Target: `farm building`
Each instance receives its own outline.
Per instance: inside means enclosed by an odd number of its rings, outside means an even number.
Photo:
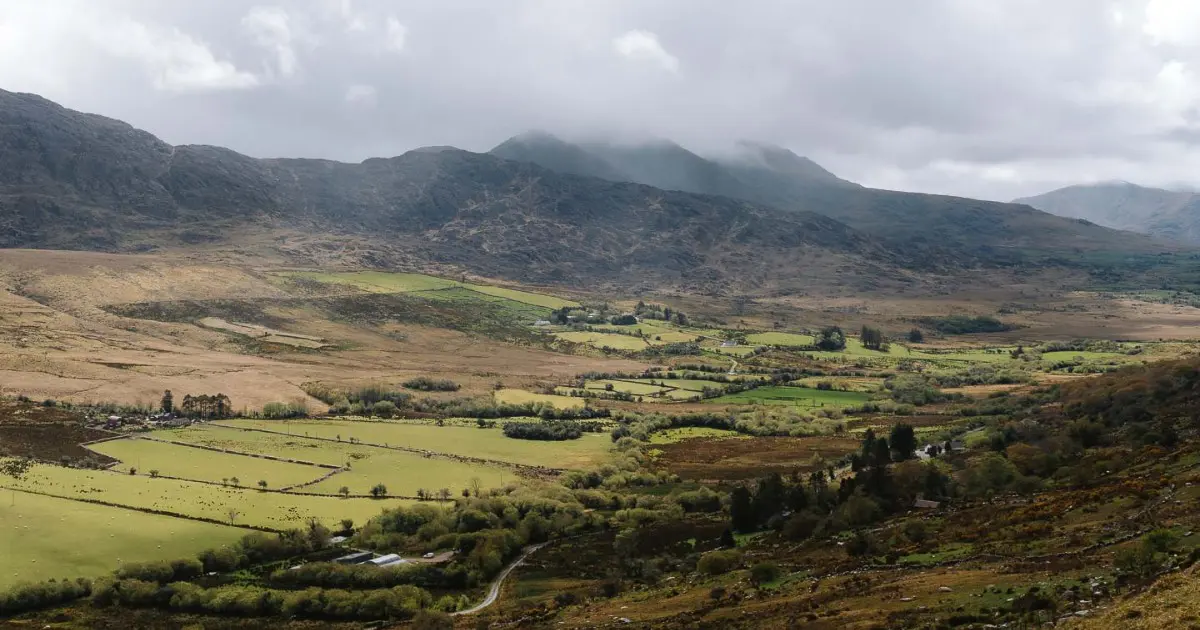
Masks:
[[[913,507],[920,509],[936,509],[940,506],[939,502],[919,498],[914,500]]]
[[[340,564],[360,564],[369,561],[374,554],[370,552],[359,552],[357,553],[350,554],[334,559],[334,562]]]
[[[382,567],[406,562],[402,557],[397,554],[388,554],[371,560],[367,563],[377,566]]]

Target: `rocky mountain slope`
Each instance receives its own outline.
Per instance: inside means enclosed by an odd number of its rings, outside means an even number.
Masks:
[[[0,246],[114,250],[149,249],[174,243],[218,242],[245,231],[280,229],[365,240],[377,249],[374,261],[386,265],[399,258],[457,265],[484,274],[538,281],[596,278],[633,284],[644,281],[695,285],[764,282],[780,268],[806,268],[808,275],[796,281],[889,275],[928,264],[815,212],[790,213],[729,198],[693,194],[554,172],[535,165],[444,147],[418,149],[397,157],[352,164],[310,159],[254,159],[223,148],[204,146],[171,146],[120,121],[69,110],[34,95],[0,92]]]
[[[1022,203],[1059,216],[1082,219],[1104,226],[1193,243],[1200,243],[1200,193],[1145,187],[1125,182],[1103,182],[1098,184],[1070,186],[1039,195],[1015,200],[1014,203]]]

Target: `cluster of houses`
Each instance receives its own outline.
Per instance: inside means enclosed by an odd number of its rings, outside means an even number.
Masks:
[[[196,422],[195,419],[184,417],[171,413],[158,413],[156,414],[110,415],[106,417],[89,417],[89,425],[95,428],[101,428],[111,431],[126,429],[136,430],[158,428],[177,428],[186,427]]]
[[[385,567],[398,565],[408,563],[409,559],[404,558],[397,554],[375,555],[377,554],[367,551],[357,552],[336,558],[332,561],[339,564],[352,565],[372,565],[378,567]],[[423,556],[422,560],[428,560],[434,558],[435,554],[428,553]]]

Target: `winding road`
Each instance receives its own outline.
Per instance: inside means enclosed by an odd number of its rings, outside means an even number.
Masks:
[[[451,613],[452,616],[468,615],[476,613],[488,607],[497,601],[504,581],[516,567],[520,565],[532,554],[549,543],[540,543],[530,547],[519,557],[510,564],[495,578],[490,586],[486,597],[478,604],[471,608]]]

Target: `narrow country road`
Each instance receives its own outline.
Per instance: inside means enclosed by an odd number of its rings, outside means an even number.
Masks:
[[[510,564],[495,578],[490,586],[486,597],[477,605],[469,609],[450,613],[455,616],[474,614],[488,607],[497,601],[502,587],[505,580],[515,568],[524,562],[526,558],[549,543],[540,543],[530,547],[520,556]]]

